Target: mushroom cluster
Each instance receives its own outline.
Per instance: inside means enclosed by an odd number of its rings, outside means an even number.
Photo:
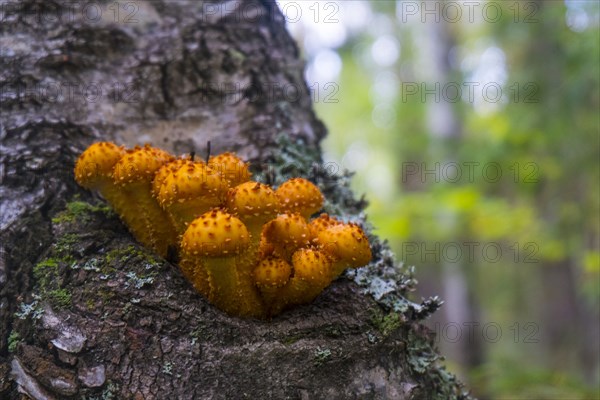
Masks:
[[[323,206],[323,195],[315,185],[303,178],[293,178],[283,183],[275,190],[268,185],[253,181],[247,164],[234,154],[228,153],[212,156],[205,162],[189,156],[176,158],[164,151],[147,145],[127,150],[110,142],[100,142],[93,144],[80,155],[75,167],[75,180],[84,188],[97,191],[109,202],[137,240],[163,257],[173,248],[179,253],[179,268],[192,285],[215,306],[231,315],[262,318],[273,316],[292,306],[310,302],[347,268],[355,268],[367,264],[371,258],[370,243],[359,225],[342,222],[326,214],[310,220]]]

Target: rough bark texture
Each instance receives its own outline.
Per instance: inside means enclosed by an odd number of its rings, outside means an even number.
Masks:
[[[389,398],[396,399],[462,398],[460,384],[437,364],[431,336],[418,322],[440,306],[436,298],[415,305],[404,297],[414,285],[410,270],[396,265],[386,245],[372,235],[374,260],[370,266],[334,282],[314,303],[285,313],[269,322],[228,317],[196,294],[175,266],[139,246],[105,204],[76,185],[71,171],[77,155],[94,140],[113,140],[131,145],[146,141],[177,153],[202,150],[209,139],[215,152],[234,150],[252,162],[256,178],[279,182],[292,175],[304,175],[320,185],[328,199],[326,211],[364,224],[363,202],[355,200],[347,186],[348,175],[333,176],[320,167],[319,143],[326,131],[314,115],[297,48],[285,29],[284,20],[274,3],[232,1],[220,4],[191,1],[128,2],[116,13],[114,2],[30,1],[3,4],[0,45],[2,207],[0,225],[0,398],[110,399],[289,398]]]

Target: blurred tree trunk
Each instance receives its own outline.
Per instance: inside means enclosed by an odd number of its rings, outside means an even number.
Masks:
[[[437,22],[433,18],[428,20],[427,29],[427,37],[431,51],[430,58],[432,75],[429,79],[432,89],[434,84],[440,84],[436,89],[436,101],[429,101],[427,105],[428,124],[432,139],[430,154],[433,160],[441,165],[439,170],[444,170],[446,164],[457,162],[463,127],[462,119],[455,105],[446,98],[444,88],[450,83],[456,82],[456,73],[450,63],[451,53],[456,42],[451,25],[444,17]],[[471,330],[480,320],[474,288],[476,270],[467,257],[460,257],[455,261],[449,260],[444,254],[440,254],[440,260],[442,273],[441,280],[443,288],[445,326],[457,327],[461,336],[454,346],[445,346],[452,353],[451,357],[459,362],[465,372],[481,365],[483,361],[483,345],[479,335],[473,335]],[[465,223],[460,217],[454,214],[441,214],[439,224],[453,226],[456,232],[465,231],[459,227]],[[443,1],[439,1],[439,6],[435,9],[443,9]],[[461,238],[457,238],[457,243],[469,242]],[[448,331],[442,328],[442,332],[454,332],[450,327]],[[429,170],[433,170],[435,166],[429,165]],[[441,336],[440,341],[448,339]]]
[[[404,314],[388,311],[347,278],[333,284],[315,303],[291,311],[271,321],[244,320],[223,315],[192,290],[173,265],[140,247],[103,203],[74,184],[72,171],[75,158],[93,141],[114,140],[131,145],[147,141],[173,152],[203,151],[206,142],[211,139],[214,153],[232,149],[252,162],[258,173],[289,148],[295,145],[297,158],[320,162],[319,142],[326,130],[314,115],[297,48],[285,30],[284,19],[274,3],[265,1],[212,3],[199,1],[66,2],[29,0],[8,4],[2,9],[0,91],[2,98],[1,139],[2,208],[0,234],[0,398],[70,399],[81,398],[156,399],[243,398],[388,398],[392,399],[461,398],[458,382],[437,366],[431,337],[418,321],[428,315],[427,308],[406,309]],[[374,268],[388,293],[398,283],[385,280],[384,267],[391,262],[379,242],[374,242]],[[347,213],[359,214],[363,204],[350,199],[327,198]],[[274,171],[293,170],[294,165],[270,165]],[[334,180],[326,193],[340,192]]]
[[[600,353],[598,313],[585,297],[577,288],[582,272],[580,249],[573,245],[573,238],[578,236],[583,243],[590,231],[582,230],[582,226],[587,226],[583,221],[575,222],[561,215],[563,211],[555,204],[585,204],[585,193],[587,189],[586,175],[578,172],[588,166],[578,165],[574,173],[568,175],[565,185],[540,185],[541,189],[538,194],[537,204],[545,220],[555,224],[562,235],[568,253],[563,260],[544,263],[537,268],[543,296],[537,300],[541,319],[539,326],[542,344],[546,347],[546,361],[557,368],[565,368],[565,364],[583,366],[582,371],[588,383],[593,384],[597,382],[598,360]],[[560,20],[552,12],[551,8],[560,5],[550,5],[541,0],[535,0],[535,11],[540,16],[539,23],[531,24],[532,36],[537,39],[530,41],[523,62],[530,70],[541,90],[540,94],[545,108],[543,114],[538,115],[539,129],[543,132],[552,132],[556,117],[566,113],[564,99],[564,86],[556,83],[567,81],[567,51],[557,35],[555,27]],[[550,148],[561,144],[548,143],[549,150],[561,154],[557,149]],[[549,58],[557,61],[548,64]]]

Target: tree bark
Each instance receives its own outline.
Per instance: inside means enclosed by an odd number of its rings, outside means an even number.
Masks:
[[[182,277],[177,267],[138,245],[102,200],[76,186],[72,171],[76,157],[93,141],[110,140],[129,145],[147,142],[176,153],[195,151],[202,155],[210,139],[213,152],[235,151],[251,162],[256,179],[277,183],[297,174],[317,182],[328,199],[325,211],[364,224],[364,202],[355,199],[348,188],[348,175],[331,175],[321,165],[319,142],[327,132],[312,110],[310,93],[303,79],[303,64],[275,2],[130,1],[126,3],[29,0],[2,4],[0,94],[2,101],[1,134],[2,211],[0,221],[0,398],[68,399],[333,398],[390,398],[395,399],[466,398],[458,381],[438,364],[431,334],[419,322],[441,305],[437,297],[416,304],[405,298],[415,285],[411,270],[397,265],[386,244],[372,235],[373,263],[338,280],[313,303],[290,311],[267,322],[229,317],[206,302]]]

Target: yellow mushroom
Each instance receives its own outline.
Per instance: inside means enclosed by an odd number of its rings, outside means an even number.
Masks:
[[[309,227],[305,219],[298,214],[281,214],[265,225],[263,232],[267,242],[273,246],[275,254],[286,261],[291,262],[292,254],[298,249],[309,246],[311,239]]]
[[[330,272],[333,280],[347,268],[356,268],[367,264],[372,258],[369,241],[362,229],[356,224],[351,223],[349,224],[338,224],[330,226],[318,233],[317,240],[320,249],[332,259]]]
[[[264,184],[249,181],[249,166],[231,152],[211,157],[208,164],[188,158],[175,159],[166,152],[147,146],[127,150],[108,142],[92,144],[78,159],[75,168],[75,178],[81,186],[101,193],[121,217],[138,241],[165,257],[170,245],[181,247],[180,269],[196,289],[218,308],[232,315],[262,318],[272,316],[293,305],[308,303],[318,296],[344,269],[362,266],[371,260],[369,240],[358,224],[346,224],[324,213],[310,222],[305,219],[323,207],[323,196],[315,185],[302,178],[295,178],[283,183],[276,191]]]
[[[113,207],[117,213],[121,214],[121,210],[125,204],[129,201],[123,194],[119,187],[113,182],[113,173],[114,167],[125,153],[124,146],[117,146],[110,142],[97,142],[88,147],[79,157],[76,163],[74,171],[76,181],[81,186],[89,190],[97,190]]]
[[[228,188],[227,183],[214,171],[201,161],[194,162],[190,160],[176,164],[169,173],[164,173],[156,178],[163,180],[157,195],[158,203],[166,210],[176,228],[178,234],[183,234],[189,223],[199,216],[212,209],[221,206]]]
[[[280,289],[288,283],[292,270],[292,268],[289,263],[282,259],[274,257],[269,257],[262,259],[253,272],[254,281],[260,291],[267,314],[271,314],[272,310],[276,303]]]
[[[157,171],[165,164],[173,160],[172,156],[161,150],[146,145],[142,147],[137,146],[133,149],[127,151],[115,166],[113,173],[113,182],[120,187],[122,192],[133,201],[127,212],[135,215],[134,221],[128,222],[129,228],[138,241],[165,257],[169,246],[176,246],[176,237],[174,229],[167,215],[161,208],[152,195],[152,182]]]
[[[215,171],[228,183],[229,187],[233,187],[249,180],[251,176],[247,163],[245,162],[233,153],[227,152],[215,156],[211,156],[208,161],[208,166],[214,171]]]
[[[319,250],[311,248],[304,248],[295,252],[292,257],[293,274],[286,285],[278,291],[275,301],[271,309],[272,314],[277,314],[289,306],[308,303],[314,300],[332,281],[330,272],[331,259],[323,252]]]
[[[279,198],[281,206],[281,212],[290,213],[297,213],[307,218],[321,209],[323,205],[323,196],[318,187],[306,179],[300,178],[294,178],[282,183],[276,191],[276,193]]]
[[[232,315],[260,317],[264,316],[264,311],[257,289],[253,284],[240,280],[236,267],[249,244],[249,233],[242,221],[228,213],[215,209],[200,216],[191,223],[183,235],[182,242],[182,257],[192,262],[196,259],[200,261],[198,268],[205,268],[209,286],[209,301],[222,310]]]
[[[279,209],[279,201],[273,190],[267,185],[256,182],[250,181],[241,184],[229,190],[226,197],[225,206],[228,211],[242,220],[247,227],[250,233],[253,250],[257,250],[264,224],[276,217]]]

